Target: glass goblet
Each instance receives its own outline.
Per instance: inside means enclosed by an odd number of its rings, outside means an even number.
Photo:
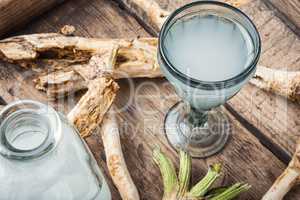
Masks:
[[[223,149],[232,131],[229,119],[219,106],[223,104],[237,93],[248,81],[255,73],[261,50],[261,42],[259,34],[254,24],[243,12],[236,8],[220,2],[212,1],[198,1],[186,5],[178,9],[169,16],[162,28],[159,37],[158,62],[165,76],[175,88],[176,92],[183,100],[177,103],[170,109],[165,118],[164,126],[166,135],[171,145],[177,149],[180,148],[186,150],[194,157],[202,158],[210,156]]]

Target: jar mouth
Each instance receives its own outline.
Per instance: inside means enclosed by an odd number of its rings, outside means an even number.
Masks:
[[[31,100],[20,100],[12,103],[3,108],[3,109],[0,113],[0,154],[6,157],[14,159],[30,159],[39,157],[53,149],[54,149],[60,140],[61,136],[61,124],[58,113],[50,106]]]
[[[261,51],[261,40],[260,36],[256,27],[249,17],[243,12],[237,8],[225,3],[214,1],[197,1],[186,5],[178,9],[171,14],[167,19],[163,25],[159,35],[158,53],[159,59],[164,65],[165,67],[172,75],[185,84],[188,83],[190,86],[207,90],[213,90],[226,88],[231,87],[243,81],[244,80],[255,71],[260,55]],[[197,6],[208,12],[213,12],[211,13],[216,14],[216,8],[223,9],[221,14],[228,15],[237,18],[231,21],[236,21],[240,23],[246,30],[251,38],[254,48],[254,54],[253,58],[245,68],[243,71],[231,78],[219,81],[204,81],[193,78],[185,74],[178,70],[174,64],[170,61],[165,51],[165,38],[169,30],[173,25],[176,21],[178,17],[182,17],[183,13],[189,11],[187,10],[192,9]],[[199,13],[201,12],[192,10],[190,12]],[[215,8],[208,8],[209,6],[213,6]],[[188,15],[189,13],[185,14]]]

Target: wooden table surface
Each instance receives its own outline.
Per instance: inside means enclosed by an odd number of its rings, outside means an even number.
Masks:
[[[291,157],[297,140],[300,134],[300,106],[275,95],[262,91],[248,84],[233,98],[224,107],[224,111],[232,122],[233,133],[229,142],[223,151],[212,157],[205,159],[193,159],[192,182],[195,182],[206,173],[209,163],[221,162],[224,166],[224,172],[220,182],[225,185],[238,181],[245,181],[252,185],[251,190],[239,198],[242,199],[260,199],[285,168]],[[171,85],[163,78],[155,79],[139,79],[133,80],[133,89],[127,81],[119,81],[120,89],[116,102],[117,107],[123,108],[118,116],[123,151],[128,167],[140,193],[141,199],[150,200],[157,200],[162,198],[162,182],[158,168],[154,164],[151,156],[153,148],[159,145],[163,151],[167,153],[173,161],[178,163],[178,158],[176,153],[167,142],[163,129],[164,116],[168,110],[178,99]],[[155,36],[156,33],[148,32],[145,24],[138,21],[117,1],[107,0],[72,0],[64,3],[26,25],[22,30],[9,34],[13,35],[44,32],[56,32],[64,25],[69,24],[76,27],[76,35],[80,36],[106,38],[134,38],[138,36]],[[300,70],[300,50],[298,18],[299,14],[300,4],[298,0],[272,0],[272,5],[264,0],[251,0],[241,8],[255,21],[262,38],[263,50],[260,64],[268,67],[292,70]],[[48,100],[46,94],[35,89],[32,81],[36,75],[32,71],[23,69],[17,66],[0,63],[0,106],[18,99],[33,99],[43,102],[48,102],[57,109],[67,113],[75,104],[82,93],[55,102]],[[121,199],[110,178],[107,170],[102,142],[100,137],[95,133],[86,140],[100,166],[104,171],[110,186],[114,200]],[[157,0],[161,6],[170,11],[190,0]],[[300,199],[300,187],[295,187],[286,198],[293,200]],[[286,8],[279,11],[275,9],[276,4],[280,5],[287,4]]]

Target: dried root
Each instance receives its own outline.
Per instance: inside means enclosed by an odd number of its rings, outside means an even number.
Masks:
[[[152,30],[157,33],[161,28],[167,17],[169,16],[170,12],[167,11],[163,9],[158,5],[156,1],[152,0],[118,0],[120,1],[126,6],[128,10],[138,18],[142,16],[143,17],[142,21],[151,27],[148,28],[154,29]]]
[[[109,109],[115,98],[118,89],[118,85],[112,79],[106,78],[98,78],[90,82],[88,91],[79,101],[76,106],[72,109],[68,115],[69,121],[75,125],[79,131],[82,138],[84,138],[92,134],[95,129],[100,125],[105,114]]]
[[[153,0],[117,0],[123,3],[128,10],[130,12],[137,17],[141,21],[147,25],[152,29],[154,33],[158,34],[162,26],[167,18],[170,14],[170,12],[166,10],[161,8],[157,2]],[[223,1],[234,6],[239,7],[249,2],[251,0],[225,0]]]
[[[300,140],[299,140],[294,154],[293,157],[288,166],[285,170],[276,180],[272,186],[262,199],[263,200],[282,200],[284,197],[290,190],[293,186],[298,185],[299,185],[300,181]]]
[[[0,60],[18,64],[24,67],[30,67],[39,72],[40,76],[35,80],[37,88],[47,92],[50,97],[54,98],[58,98],[88,87],[86,80],[97,77],[111,77],[115,79],[123,78],[146,77],[157,77],[162,76],[158,65],[156,61],[157,38],[125,39],[97,39],[77,37],[68,37],[60,34],[52,33],[42,34],[25,35],[10,38],[0,41]],[[116,59],[114,64],[108,67],[102,64],[101,59],[106,59],[104,55],[110,55],[113,48],[116,55]]]
[[[126,164],[121,147],[120,137],[118,127],[117,120],[116,120],[114,107],[112,106],[105,116],[101,128],[101,134],[104,146],[106,156],[107,164],[110,174],[123,200],[140,200],[139,195],[136,187],[133,181],[127,168]]]
[[[60,31],[60,33],[64,35],[69,36],[73,35],[75,31],[76,30],[74,26],[70,25],[66,25],[62,27]]]
[[[131,40],[127,39],[96,39],[76,37],[68,37],[58,34],[38,34],[15,37],[0,41],[0,59],[19,64],[23,66],[36,68],[37,65],[44,66],[44,72],[35,80],[37,88],[47,92],[49,97],[58,98],[88,87],[87,80],[99,77],[111,77],[115,79],[123,78],[146,77],[158,77],[162,76],[156,59],[157,47],[157,38],[143,38]],[[280,70],[275,70],[259,66],[256,74],[251,81],[251,83],[262,89],[281,95],[293,101],[300,102],[300,72],[288,72]],[[116,56],[115,63],[106,68],[102,63],[111,54]],[[115,52],[110,52],[113,48]]]
[[[287,98],[292,101],[294,101],[300,103],[300,72],[278,70],[267,68],[259,65],[257,71],[255,75],[250,81],[250,83],[251,83],[259,88],[282,96]]]

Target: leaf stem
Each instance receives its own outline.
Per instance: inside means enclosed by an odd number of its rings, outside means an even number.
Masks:
[[[241,193],[250,189],[251,187],[251,186],[247,184],[237,183],[230,187],[222,193],[212,198],[209,198],[209,200],[230,200],[236,197]]]
[[[179,180],[179,187],[178,196],[180,197],[184,197],[184,196],[188,190],[190,180],[191,172],[191,158],[189,154],[182,150],[181,149],[179,153],[180,155],[180,166],[178,178]]]
[[[201,180],[194,186],[193,187],[189,193],[189,196],[194,197],[203,197],[207,192],[215,181],[220,175],[221,168],[221,164],[215,164],[211,166],[210,167],[205,177]]]
[[[164,191],[164,197],[166,200],[169,195],[174,196],[174,193],[177,193],[178,186],[178,182],[174,166],[170,159],[164,154],[161,152],[159,148],[155,148],[153,152],[153,159],[160,169],[161,174],[163,179]]]

